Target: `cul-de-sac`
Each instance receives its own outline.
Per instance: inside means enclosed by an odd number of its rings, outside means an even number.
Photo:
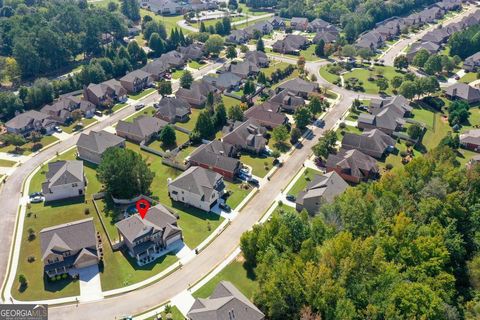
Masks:
[[[22,320],[19,307],[45,312],[43,319],[228,320],[359,320],[367,319],[480,320],[480,2],[473,0],[45,0],[0,0],[0,319]]]

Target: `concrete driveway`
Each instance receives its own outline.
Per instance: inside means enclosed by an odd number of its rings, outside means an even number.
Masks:
[[[80,298],[80,302],[93,301],[103,299],[103,295],[101,285],[100,274],[99,270],[98,265],[94,265],[86,268],[79,269]],[[115,272],[115,269],[110,271]]]

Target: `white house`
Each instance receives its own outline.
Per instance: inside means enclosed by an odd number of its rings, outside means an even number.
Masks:
[[[85,191],[86,182],[84,174],[83,163],[82,161],[74,160],[69,160],[67,161],[58,161],[48,164],[48,171],[46,174],[46,180],[42,185],[42,191],[45,197],[45,201],[52,201],[78,197],[84,195]]]

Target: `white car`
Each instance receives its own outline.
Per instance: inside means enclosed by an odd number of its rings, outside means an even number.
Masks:
[[[54,128],[55,132],[60,133],[64,131],[59,127],[59,126],[55,126]]]
[[[31,198],[30,199],[30,203],[40,203],[44,201],[45,200],[44,197],[40,196],[35,196]]]

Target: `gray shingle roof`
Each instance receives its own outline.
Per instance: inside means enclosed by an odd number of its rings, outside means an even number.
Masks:
[[[89,134],[82,133],[79,138],[77,142],[77,147],[82,147],[96,153],[101,154],[108,148],[119,145],[126,140],[122,138],[108,132],[104,131],[94,132],[96,131],[90,131]]]
[[[376,154],[382,154],[390,147],[394,147],[396,143],[395,139],[391,137],[383,132],[377,129],[372,130],[363,132],[361,135],[357,134],[346,132],[342,140],[342,147],[348,149],[356,149],[368,155],[374,156]]]
[[[278,88],[283,89],[287,89],[292,92],[296,94],[301,93],[307,94],[316,91],[319,87],[318,83],[314,82],[307,81],[299,78],[294,78],[279,85]]]
[[[209,299],[196,299],[193,305],[187,315],[191,320],[218,320],[233,319],[232,314],[235,320],[261,320],[265,318],[264,314],[252,303],[235,287],[229,282],[225,281],[221,281],[217,286]]]
[[[41,251],[43,260],[51,252],[60,252],[68,250],[74,251],[90,247],[96,247],[96,235],[93,218],[87,218],[89,219],[80,220],[42,229],[40,233]]]
[[[48,193],[49,189],[54,186],[59,186],[68,184],[79,183],[84,183],[84,170],[82,161],[74,160],[69,160],[65,161],[60,161],[52,162],[48,164],[48,171],[46,174],[46,181],[42,185],[42,189],[44,193]]]
[[[208,144],[204,144],[197,148],[190,156],[189,160],[199,164],[203,164],[212,167],[221,169],[229,172],[233,172],[239,167],[240,161],[232,156],[236,155],[236,150],[234,146],[230,144],[216,140],[214,140]]]
[[[220,190],[224,188],[223,179],[221,175],[213,171],[202,168],[196,166],[192,166],[184,172],[174,180],[168,184],[174,186],[177,188],[185,190],[198,195],[203,198],[210,199],[211,195],[214,190]]]
[[[327,159],[326,164],[327,167],[333,167],[331,168],[339,167],[343,170],[347,170],[350,175],[361,179],[365,178],[363,171],[368,172],[379,172],[376,160],[373,158],[355,149],[351,150],[340,149],[337,154],[330,154]]]
[[[231,72],[226,72],[216,76],[211,76],[207,75],[203,77],[203,80],[209,83],[222,90],[231,88],[240,85],[242,78]]]
[[[249,148],[260,149],[264,148],[267,142],[263,135],[266,131],[266,129],[260,125],[255,119],[249,119],[244,122],[236,122],[232,125],[228,125],[223,128],[224,136],[222,140],[235,146],[241,148]]]
[[[47,114],[33,110],[29,110],[16,116],[7,122],[6,125],[8,127],[17,129],[21,129],[27,126],[31,123],[37,121],[42,121],[50,118]]]
[[[166,117],[173,119],[176,117],[180,117],[181,118],[189,114],[190,114],[191,110],[190,105],[184,100],[180,98],[172,97],[163,97],[158,104],[157,107],[156,115]]]
[[[133,135],[139,137],[147,138],[160,131],[169,123],[161,119],[154,117],[143,115],[137,117],[131,122],[123,121],[119,121],[116,127],[117,133],[121,133]]]
[[[465,100],[469,102],[473,102],[480,101],[480,90],[473,87],[469,85],[464,83],[459,82],[457,83],[452,85],[448,87],[445,91],[446,94],[451,96],[453,97],[457,97]]]
[[[164,231],[173,232],[178,232],[182,230],[177,227],[177,218],[165,207],[161,204],[158,204],[150,208],[143,220],[139,214],[135,214],[116,223],[115,225],[121,233],[128,241],[132,243],[137,239],[146,235],[159,231],[164,232],[164,238],[168,236]]]
[[[341,176],[334,171],[321,175],[315,175],[313,179],[307,186],[304,190],[300,192],[295,203],[299,204],[303,204],[304,199],[311,198],[320,198],[327,202],[332,202],[336,196],[344,192],[348,186]]]
[[[480,129],[473,129],[475,130],[470,130],[463,133],[459,136],[461,144],[471,144],[480,145]]]
[[[120,79],[121,81],[132,82],[137,81],[135,80],[140,80],[151,77],[151,73],[141,69],[138,69],[128,73]]]
[[[283,124],[288,122],[286,115],[278,112],[279,108],[275,107],[279,105],[276,105],[266,102],[261,105],[256,105],[250,108],[244,113],[247,118],[256,120],[263,123],[268,123],[272,128]]]

